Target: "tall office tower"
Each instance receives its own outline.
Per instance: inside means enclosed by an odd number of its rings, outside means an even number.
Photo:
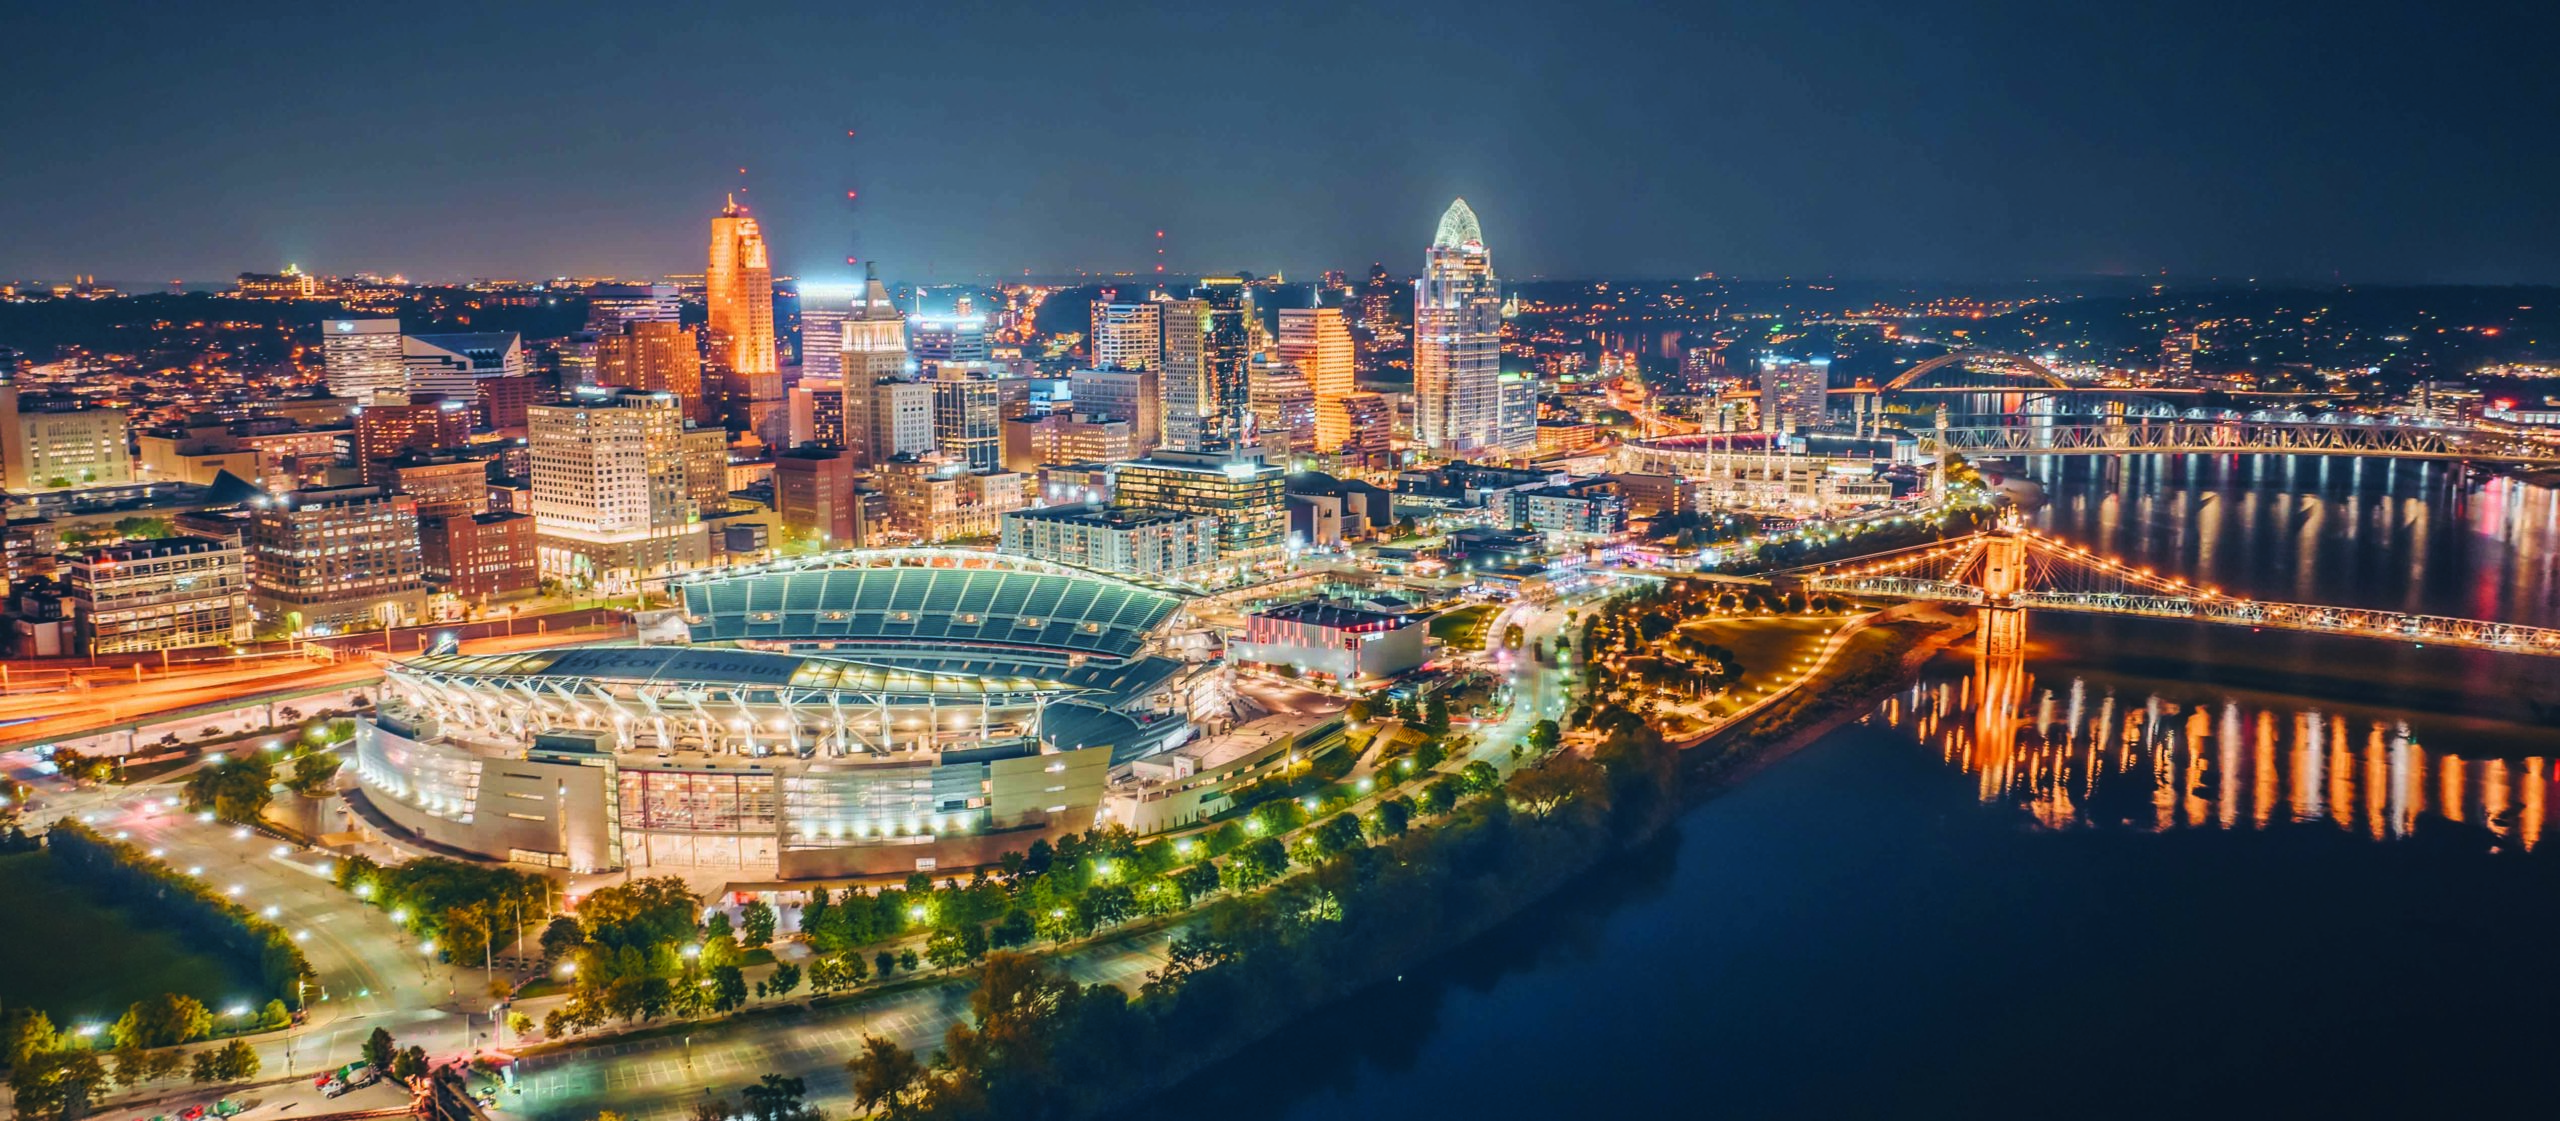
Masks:
[[[1501,373],[1497,378],[1498,417],[1497,446],[1506,451],[1524,455],[1535,450],[1537,442],[1538,383],[1534,375],[1518,371]]]
[[[678,323],[681,319],[681,300],[677,286],[671,283],[647,284],[597,284],[588,289],[590,308],[586,329],[601,334],[613,333],[627,323],[640,322]]]
[[[367,484],[387,484],[394,478],[388,463],[407,452],[430,453],[467,444],[472,426],[472,406],[468,400],[427,396],[395,404],[378,404],[362,408],[355,417],[354,434],[356,464],[360,480]]]
[[[481,397],[481,380],[526,375],[525,358],[520,336],[513,332],[481,332],[451,334],[409,335],[402,338],[402,359],[407,390],[412,395],[438,393],[454,400],[476,403]]]
[[[1464,453],[1497,445],[1500,440],[1499,362],[1500,354],[1500,293],[1475,213],[1459,198],[1445,211],[1427,255],[1424,275],[1416,281],[1414,332],[1415,435],[1422,446],[1444,453]]]
[[[1094,301],[1091,306],[1090,346],[1093,367],[1097,369],[1156,370],[1162,367],[1164,335],[1163,305],[1157,302],[1125,303]]]
[[[932,394],[936,448],[951,459],[965,461],[971,470],[1002,470],[1004,458],[1002,416],[998,383],[989,380],[938,379],[928,383]]]
[[[851,314],[855,301],[864,295],[863,285],[824,285],[804,282],[799,287],[799,366],[801,379],[841,379],[843,366],[844,324]]]
[[[862,296],[853,302],[844,321],[839,348],[843,390],[841,440],[856,470],[878,465],[888,454],[877,449],[894,443],[895,401],[889,414],[876,412],[881,382],[906,376],[909,366],[906,318],[876,275],[866,274]]]
[[[264,619],[282,622],[290,635],[402,625],[423,614],[426,596],[415,500],[374,485],[298,490],[253,507],[243,533],[252,605]]]
[[[813,445],[821,448],[840,450],[844,447],[843,419],[844,389],[836,379],[804,378],[789,391],[790,426],[790,447]]]
[[[708,427],[722,422],[716,403],[705,390],[699,344],[695,331],[673,322],[636,320],[598,337],[594,378],[597,386],[671,393],[680,398],[685,418]]]
[[[321,323],[323,365],[326,381],[331,395],[354,398],[359,405],[371,404],[380,394],[404,392],[406,386],[402,356],[403,346],[399,319],[336,319]]]
[[[607,588],[631,588],[646,576],[700,565],[707,560],[707,542],[693,497],[681,404],[671,393],[593,389],[579,391],[567,403],[530,409],[531,507],[535,518],[540,571],[547,577],[590,581]]]
[[[708,353],[721,378],[722,414],[732,430],[758,430],[765,414],[778,407],[783,397],[776,351],[773,293],[767,245],[756,220],[731,198],[713,223],[706,275],[707,333]]]
[[[1202,437],[1203,423],[1210,411],[1207,393],[1208,304],[1200,299],[1157,300],[1162,331],[1161,372],[1161,444],[1169,448],[1196,449]]]
[[[1070,394],[1076,411],[1131,423],[1141,454],[1156,447],[1163,437],[1161,375],[1153,369],[1121,369],[1117,370],[1076,370],[1070,374]]]
[[[1302,309],[1282,309],[1279,314],[1278,357],[1305,376],[1314,406],[1316,427],[1314,450],[1330,454],[1338,450],[1347,433],[1340,408],[1327,409],[1327,405],[1356,390],[1354,371],[1355,360],[1352,337],[1340,307],[1321,307]]]
[[[1211,277],[1202,279],[1200,289],[1207,309],[1204,347],[1202,396],[1203,412],[1199,450],[1243,454],[1257,441],[1250,400],[1251,322],[1257,317],[1245,282],[1239,277]]]
[[[1762,431],[1783,432],[1821,427],[1825,420],[1830,362],[1828,358],[1805,360],[1766,355],[1759,362],[1760,414]]]
[[[1374,349],[1392,348],[1403,343],[1404,333],[1394,314],[1394,284],[1382,263],[1374,263],[1359,296],[1359,327],[1370,335]]]
[[[729,507],[727,430],[716,427],[694,427],[684,430],[683,443],[688,496],[699,514],[707,516],[725,512]]]
[[[1317,402],[1306,375],[1286,364],[1255,363],[1250,372],[1249,408],[1261,440],[1257,450],[1281,458],[1314,450],[1317,445]]]

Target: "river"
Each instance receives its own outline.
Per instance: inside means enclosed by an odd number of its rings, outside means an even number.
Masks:
[[[2003,662],[1953,650],[1864,716],[1684,815],[1674,833],[1498,931],[1200,1077],[1156,1106],[1160,1116],[1536,1118],[1634,1116],[2447,1116],[2539,1106],[2559,984],[2560,868],[2551,831],[2559,667],[2510,656],[2174,623],[2035,616],[2025,656]],[[2041,530],[2246,595],[2559,623],[2552,491],[2496,479],[2453,501],[2435,467],[2150,460],[2034,469],[2050,499],[2031,516]]]

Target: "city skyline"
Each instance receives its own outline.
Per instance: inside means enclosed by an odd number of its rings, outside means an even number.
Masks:
[[[2547,116],[2560,92],[2524,52],[2549,12],[2435,24],[2395,5],[2365,4],[2316,22],[2183,3],[2132,11],[2013,14],[1967,5],[1932,12],[1595,10],[1569,21],[1533,6],[1371,12],[1315,8],[1283,18],[1138,9],[1115,31],[1068,13],[759,11],[693,26],[678,10],[636,5],[607,23],[570,12],[477,10],[255,22],[181,9],[130,22],[89,7],[24,13],[7,60],[22,92],[0,182],[0,276],[210,281],[294,262],[320,272],[394,271],[434,279],[691,272],[700,212],[733,189],[767,222],[778,274],[835,275],[850,245],[901,280],[1152,269],[1158,229],[1179,272],[1304,272],[1402,259],[1411,231],[1455,195],[1500,215],[1513,277],[1729,275],[2005,279],[2084,275],[2511,282],[2560,277],[2560,230],[2531,185],[2551,178],[2554,156],[2510,138]],[[254,100],[194,97],[200,91],[277,80],[302,93]],[[831,56],[846,41],[896,45],[849,69]],[[1133,72],[1080,62],[1143,49],[1159,63]],[[1480,92],[1461,100],[1433,95],[1454,74]],[[113,38],[114,60],[60,47]],[[1108,144],[1068,114],[1107,114]]]

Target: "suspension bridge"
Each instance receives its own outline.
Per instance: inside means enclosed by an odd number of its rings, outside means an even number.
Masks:
[[[2022,528],[2011,527],[1798,571],[1810,590],[1852,596],[1929,600],[2004,609],[2033,609],[2180,619],[2560,657],[2560,629],[2373,609],[2267,601],[2235,596],[2133,566]],[[2010,647],[2023,639],[2024,611],[2002,610],[1985,622],[1986,644]]]

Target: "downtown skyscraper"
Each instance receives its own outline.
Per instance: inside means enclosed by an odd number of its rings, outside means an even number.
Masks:
[[[719,372],[723,415],[732,430],[764,430],[769,415],[780,411],[784,398],[778,364],[772,280],[768,249],[758,222],[731,197],[713,222],[705,279],[707,310],[707,340],[712,363]]]
[[[1341,400],[1356,391],[1354,342],[1340,306],[1280,310],[1278,352],[1280,359],[1295,368],[1305,377],[1314,402],[1315,450],[1329,454],[1337,452],[1350,433],[1350,425]]]
[[[1424,447],[1446,454],[1460,454],[1502,446],[1499,374],[1501,297],[1475,213],[1459,198],[1445,210],[1427,254],[1424,274],[1417,280],[1414,320],[1415,436]]]

